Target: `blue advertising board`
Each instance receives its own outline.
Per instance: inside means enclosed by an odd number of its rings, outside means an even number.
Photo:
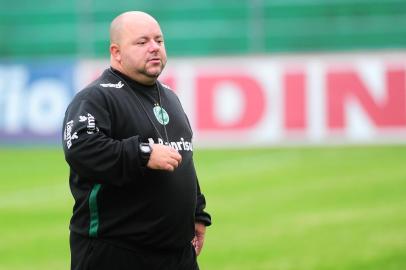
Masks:
[[[61,139],[62,122],[65,110],[75,92],[74,87],[74,74],[75,62],[71,60],[46,61],[42,60],[41,62],[12,62],[11,64],[6,62],[0,62],[0,144],[29,143],[49,143],[54,144],[58,143]]]

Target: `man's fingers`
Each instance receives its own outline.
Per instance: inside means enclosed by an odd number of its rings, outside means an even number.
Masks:
[[[170,154],[168,162],[170,164],[172,168],[170,170],[172,171],[177,168],[180,164],[182,160],[182,156],[180,155],[178,151],[171,147],[169,147],[170,149]]]
[[[177,150],[167,145],[153,144],[153,150],[151,154],[150,161],[147,165],[152,169],[158,169],[170,171],[174,171],[180,164],[182,160],[182,157]]]
[[[180,163],[182,159],[182,157],[179,153],[178,151],[171,147],[170,146],[171,152],[171,157],[178,161],[178,163]]]
[[[173,168],[175,167],[170,164],[167,164],[165,168],[163,169],[169,171],[174,171],[175,168]]]
[[[174,169],[178,167],[180,163],[176,160],[177,159],[172,158],[170,159],[169,159],[167,163],[168,163],[169,167],[168,165],[169,170],[173,171]]]
[[[196,255],[199,256],[201,252],[202,248],[202,244],[197,240],[195,243],[194,247],[196,252]]]

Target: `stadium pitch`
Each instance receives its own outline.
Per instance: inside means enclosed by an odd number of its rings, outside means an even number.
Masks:
[[[392,270],[406,269],[406,146],[366,146],[358,147],[282,148],[233,150],[202,150],[194,152],[200,182],[208,203],[207,209],[213,216],[213,226],[208,229],[205,247],[199,259],[201,269],[212,270]],[[0,156],[0,270],[26,270],[69,269],[68,225],[73,202],[68,189],[68,169],[60,149],[23,149],[1,148]]]

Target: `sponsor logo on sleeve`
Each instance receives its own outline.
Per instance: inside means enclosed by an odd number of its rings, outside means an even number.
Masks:
[[[66,143],[67,148],[70,149],[72,145],[72,141],[78,139],[77,131],[76,133],[75,131],[72,135],[72,131],[74,123],[73,120],[70,120],[70,121],[66,123],[64,133],[64,140]]]
[[[98,127],[96,125],[95,117],[89,113],[88,112],[87,116],[79,116],[79,122],[86,122],[87,120],[87,134],[94,134],[94,133],[99,131]]]

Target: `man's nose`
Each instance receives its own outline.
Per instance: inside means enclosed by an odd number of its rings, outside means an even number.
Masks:
[[[154,40],[153,40],[150,42],[149,49],[151,52],[159,50],[160,45]]]

